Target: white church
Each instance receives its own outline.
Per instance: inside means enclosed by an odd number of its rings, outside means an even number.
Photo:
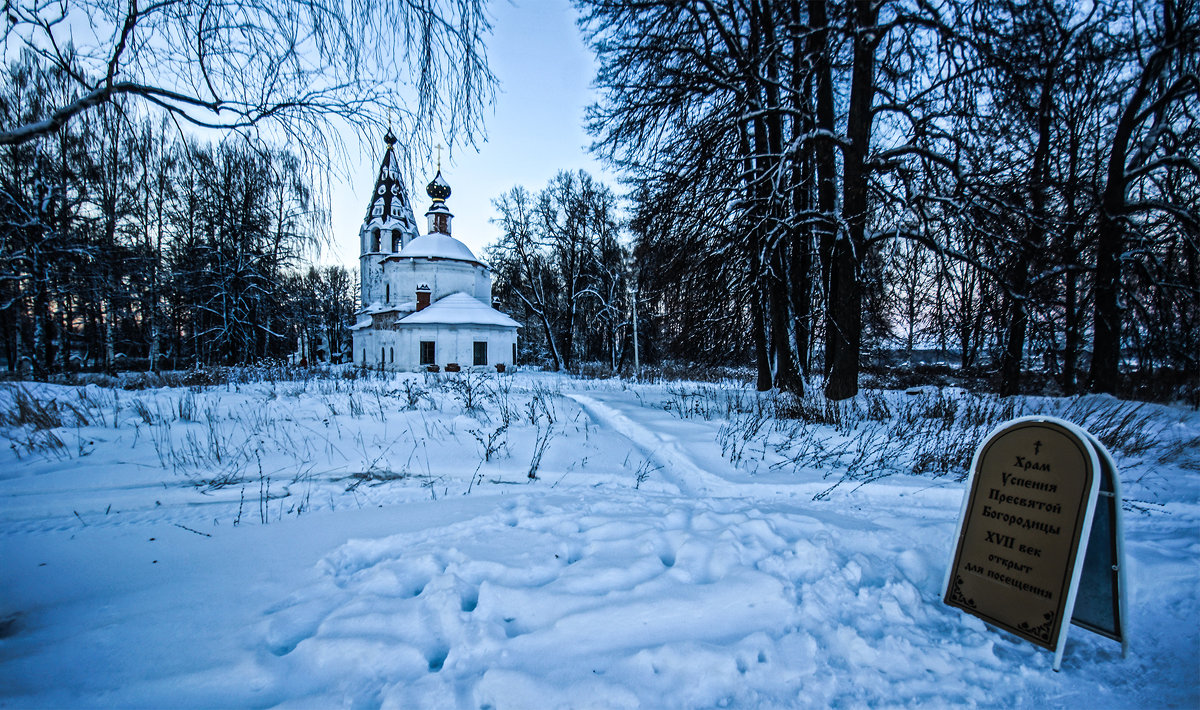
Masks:
[[[354,361],[359,366],[399,371],[468,368],[502,369],[515,363],[518,322],[493,307],[491,270],[465,245],[451,235],[451,214],[445,203],[452,191],[439,170],[425,190],[433,202],[427,211],[428,233],[420,236],[394,148],[396,138],[389,129],[379,175],[360,234],[361,308],[352,329]]]

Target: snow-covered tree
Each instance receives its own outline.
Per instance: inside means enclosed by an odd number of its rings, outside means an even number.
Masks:
[[[4,44],[9,61],[19,52],[27,52],[42,69],[60,72],[67,90],[40,105],[39,110],[0,125],[0,145],[20,144],[55,132],[70,121],[120,97],[167,112],[179,123],[286,140],[322,156],[340,147],[334,119],[359,128],[382,124],[394,111],[401,124],[423,134],[441,122],[449,133],[473,134],[480,129],[481,112],[495,85],[483,49],[489,27],[482,0],[388,2],[381,0],[347,3],[334,0],[156,0],[78,0],[46,3],[35,0],[16,0],[5,4]]]

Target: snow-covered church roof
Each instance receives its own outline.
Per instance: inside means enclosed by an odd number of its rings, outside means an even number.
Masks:
[[[398,257],[421,258],[434,258],[460,260],[476,263],[482,263],[465,244],[451,236],[439,233],[431,233],[415,238],[398,253]]]
[[[456,292],[441,299],[427,307],[399,320],[398,325],[480,325],[506,327],[520,327],[519,323],[507,315],[463,292]]]

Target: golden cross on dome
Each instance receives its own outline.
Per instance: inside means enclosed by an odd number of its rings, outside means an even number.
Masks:
[[[437,169],[440,173],[441,161],[441,153],[443,146],[439,143],[435,145],[438,153],[437,162]]]

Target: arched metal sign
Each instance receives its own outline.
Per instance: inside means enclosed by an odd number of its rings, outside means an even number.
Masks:
[[[1121,562],[1119,484],[1111,458],[1098,441],[1071,423],[1051,417],[1026,417],[1003,424],[991,433],[976,451],[960,518],[955,552],[944,588],[944,602],[1055,653],[1054,669],[1058,671],[1070,621],[1123,643],[1123,566]],[[1104,498],[1097,515],[1097,499]]]

